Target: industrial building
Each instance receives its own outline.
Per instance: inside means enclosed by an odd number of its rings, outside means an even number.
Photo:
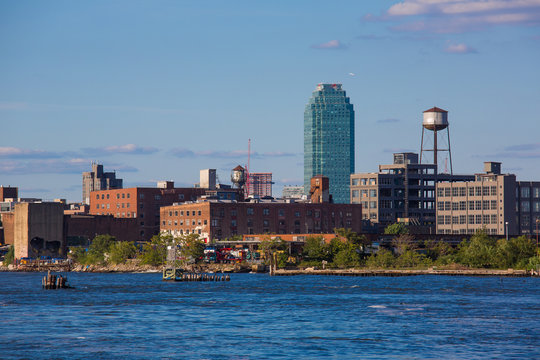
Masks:
[[[242,202],[219,200],[210,200],[171,205],[162,207],[160,211],[161,219],[160,230],[175,236],[194,233],[200,235],[207,242],[214,240],[224,240],[236,235],[253,234],[272,234],[333,233],[335,228],[348,228],[356,232],[361,232],[361,205],[353,204],[309,203],[302,202],[298,203],[281,200],[255,200],[251,202]]]
[[[485,229],[489,235],[505,236],[531,235],[537,233],[537,219],[540,223],[540,182],[524,181],[516,181],[515,174],[501,174],[501,162],[484,162],[484,173],[476,174],[474,181],[469,181],[437,184],[437,234],[473,234],[476,230]]]
[[[436,224],[435,192],[437,181],[455,181],[474,180],[474,175],[463,175],[437,174],[437,166],[433,164],[419,164],[418,153],[395,153],[393,165],[380,165],[377,173],[360,173],[351,175],[350,194],[351,204],[363,204],[363,219],[368,220],[372,223],[378,225],[380,231],[389,225],[398,222],[407,222],[418,227],[418,231],[430,233],[434,233]]]
[[[114,189],[122,189],[123,185],[123,180],[116,178],[115,172],[104,172],[102,164],[91,162],[92,170],[88,172],[83,172],[82,177],[82,200],[84,204],[90,204],[90,193],[93,191],[107,190]]]
[[[123,189],[92,191],[90,199],[90,208],[89,213],[96,215],[111,215],[118,218],[134,218],[138,219],[137,225],[138,231],[138,236],[135,240],[150,240],[152,236],[159,233],[159,225],[160,207],[186,201],[194,201],[201,196],[206,194],[206,189],[202,188],[175,188],[173,181],[164,181],[158,183],[158,187],[154,188],[144,187],[138,187]]]
[[[305,108],[304,117],[304,194],[309,195],[311,178],[317,175],[322,175],[328,177],[330,186],[330,192],[335,203],[349,203],[350,196],[349,191],[349,179],[355,168],[355,124],[354,109],[341,84],[318,84]]]
[[[494,162],[485,162],[485,173],[475,175],[475,179],[470,181],[444,182],[437,183],[437,234],[472,234],[484,228],[489,235],[518,235],[519,231],[516,220],[516,199],[515,195],[516,183],[516,177],[512,174],[500,174],[500,163]]]

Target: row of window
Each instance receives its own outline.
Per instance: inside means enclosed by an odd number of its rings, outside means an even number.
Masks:
[[[461,201],[457,202],[443,201],[439,201],[437,204],[437,210],[439,211],[462,210],[460,211],[469,210],[497,210],[497,200],[471,200],[469,201]]]
[[[110,204],[108,203],[106,204],[96,204],[96,209],[110,209]],[[117,209],[122,208],[130,208],[130,203],[117,203],[116,206]]]
[[[448,197],[452,196],[455,197],[459,196],[463,197],[468,195],[469,196],[497,196],[497,186],[476,186],[474,187],[469,187],[467,192],[467,187],[446,187],[437,189],[437,197]]]
[[[457,235],[458,234],[464,235],[465,234],[472,235],[478,230],[474,228],[470,228],[468,229],[442,229],[437,232],[440,234],[446,234],[450,235],[451,234]],[[498,233],[497,229],[493,228],[491,229],[485,229],[486,233],[492,235],[497,235]]]
[[[175,210],[177,211],[169,211],[169,217],[172,217],[174,212],[174,216],[178,217],[179,216],[184,216],[184,210],[179,210],[181,211]],[[194,210],[192,211],[191,212],[192,216],[198,215],[201,216],[201,210],[196,211]],[[185,212],[185,216],[190,216],[190,210],[186,210]]]
[[[498,222],[496,213],[489,215],[462,215],[458,216],[438,215],[437,220],[438,225],[447,225],[458,224],[462,225],[469,224],[473,225],[475,224],[482,225],[497,224]]]
[[[531,194],[531,188],[527,187],[521,187],[521,198],[529,198]],[[532,190],[532,197],[535,198],[540,198],[540,187],[533,187]],[[516,197],[519,197],[519,188],[516,188]]]
[[[162,223],[163,226],[167,225],[172,226],[174,222],[174,226],[184,226],[184,224],[187,226],[193,225],[191,226],[202,225],[207,225],[207,220],[195,219],[188,219],[184,220],[163,220]]]
[[[124,198],[130,198],[130,193],[117,193],[116,196],[117,199]],[[108,193],[106,194],[101,194],[101,199],[108,199],[110,198],[110,194]],[[99,200],[100,198],[100,194],[96,194],[96,199]]]
[[[527,201],[521,201],[521,211],[523,212],[527,212],[531,211],[531,202]],[[535,212],[540,212],[540,201],[533,201],[532,204],[532,211]],[[518,210],[519,203],[516,203],[516,210]]]

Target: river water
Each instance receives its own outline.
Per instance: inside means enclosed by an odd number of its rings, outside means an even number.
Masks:
[[[74,289],[41,290],[41,273],[0,273],[0,359],[340,359],[496,359],[540,359],[540,278],[523,278],[422,276],[400,277],[350,277],[316,276],[270,277],[265,274],[231,274],[231,282],[162,282],[160,274],[110,274],[70,273],[67,278]]]

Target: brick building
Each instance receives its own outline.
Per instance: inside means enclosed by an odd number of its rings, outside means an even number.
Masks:
[[[200,188],[174,188],[174,182],[167,181],[158,183],[158,187],[154,188],[140,187],[97,191],[93,191],[90,196],[90,208],[89,213],[95,215],[111,215],[117,218],[137,218],[136,228],[137,227],[138,238],[131,240],[150,240],[152,236],[159,233],[160,225],[160,207],[186,201],[195,201],[199,197],[206,194],[206,189]]]
[[[223,240],[236,235],[255,234],[293,234],[332,233],[335,228],[349,228],[356,232],[361,232],[361,222],[362,208],[360,204],[299,203],[274,200],[262,200],[254,202],[242,202],[209,200],[162,207],[160,230],[178,236],[186,234],[197,233],[207,242],[211,240]]]
[[[115,237],[117,241],[134,241],[139,238],[138,227],[138,219],[134,218],[116,218],[112,216],[75,214],[73,215],[64,215],[64,230],[68,245],[73,244],[82,245],[87,244],[97,235],[110,235]]]

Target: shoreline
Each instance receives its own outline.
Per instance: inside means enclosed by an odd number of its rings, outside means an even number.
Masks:
[[[539,274],[525,270],[505,269],[507,270],[495,269],[382,269],[321,269],[308,268],[304,269],[276,269],[273,276],[290,276],[307,275],[330,276],[348,276],[367,277],[374,276],[391,277],[433,275],[458,276],[495,277],[537,277]],[[137,266],[121,264],[110,266],[100,266],[92,265],[88,266],[76,265],[69,268],[55,267],[30,267],[0,266],[0,272],[45,272],[49,271],[54,272],[95,273],[161,273],[164,267],[158,266]],[[201,267],[186,269],[186,271],[205,273],[256,273],[248,268],[221,264],[221,266]]]
[[[494,277],[531,277],[536,275],[526,270],[519,270],[509,269],[505,270],[493,269],[462,269],[458,270],[448,269],[414,269],[409,270],[405,269],[356,269],[336,270],[332,269],[318,270],[313,269],[295,270],[277,269],[273,275],[278,276],[317,275],[322,276],[357,276],[361,277],[378,276],[392,277],[409,276],[432,275],[461,276]]]

